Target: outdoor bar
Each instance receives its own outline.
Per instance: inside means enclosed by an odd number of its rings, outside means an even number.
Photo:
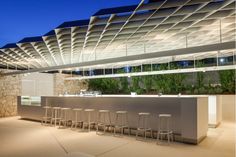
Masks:
[[[92,97],[80,96],[68,96],[46,97],[42,97],[41,106],[30,106],[18,105],[18,112],[21,117],[30,119],[39,120],[43,117],[44,113],[44,106],[55,106],[63,108],[84,108],[82,109],[90,108],[94,109],[98,112],[100,110],[108,110],[112,113],[111,118],[113,125],[115,122],[115,112],[120,110],[124,110],[128,112],[128,117],[129,127],[135,129],[137,128],[138,120],[138,113],[145,112],[151,113],[151,117],[148,123],[150,123],[150,127],[154,130],[158,130],[158,120],[157,115],[163,113],[167,113],[172,115],[172,128],[175,134],[178,135],[179,141],[196,144],[200,142],[207,135],[208,121],[208,96],[159,96],[155,95],[151,96],[144,95],[138,96],[116,95],[103,95],[101,96]],[[19,101],[21,100],[19,96]]]
[[[235,16],[235,0],[140,0],[139,4],[131,4],[131,1],[125,2],[126,6],[116,6],[100,9],[86,19],[78,19],[65,22],[44,34],[32,37],[26,37],[15,43],[10,43],[0,47],[0,140],[0,156],[15,157],[39,157],[43,156],[58,157],[142,157],[146,156],[151,157],[161,156],[166,157],[176,156],[209,157],[233,157],[235,153],[235,110],[236,77]]]

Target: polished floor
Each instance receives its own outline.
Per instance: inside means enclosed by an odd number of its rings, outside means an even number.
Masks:
[[[41,126],[40,123],[22,120],[18,120],[19,117],[13,117],[9,118],[4,118],[0,119],[0,157],[74,157],[79,156],[78,151],[98,157],[185,157],[189,156],[194,157],[235,157],[235,127],[233,123],[225,122],[220,125],[217,129],[209,129],[208,136],[203,142],[198,145],[190,145],[179,143],[173,143],[169,146],[165,145],[156,145],[155,140],[145,141],[138,141],[133,137],[114,137],[111,135],[98,135],[94,132],[89,133],[73,131],[69,129],[59,129],[52,127]]]

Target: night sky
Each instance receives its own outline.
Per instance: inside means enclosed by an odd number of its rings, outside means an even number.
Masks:
[[[0,21],[0,47],[4,46],[5,44],[17,42],[26,37],[41,36],[53,29],[62,23],[66,21],[70,21],[84,19],[89,19],[91,15],[97,12],[99,9],[138,4],[141,0],[0,0]]]

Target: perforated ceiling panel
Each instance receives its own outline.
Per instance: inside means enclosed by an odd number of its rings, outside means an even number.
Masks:
[[[157,53],[161,51],[219,43],[222,43],[235,40],[235,0],[160,0],[156,1],[154,0],[149,2],[142,1],[137,5],[114,8],[103,9],[94,14],[90,19],[66,22],[62,24],[53,30],[40,37],[32,37],[24,39],[15,44],[8,44],[0,49],[0,64],[4,67],[16,67],[19,69],[31,69],[85,62],[110,58],[116,58],[124,56],[136,55],[144,53]],[[181,57],[177,58],[181,60]]]

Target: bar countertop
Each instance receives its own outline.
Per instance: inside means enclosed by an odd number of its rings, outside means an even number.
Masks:
[[[162,96],[158,95],[98,95],[94,96],[90,95],[92,96],[88,95],[61,95],[57,96],[45,96],[48,97],[115,97],[113,98],[117,97],[136,98],[134,97],[141,98],[163,98],[161,97],[166,98],[191,98],[206,97],[211,96],[209,95],[160,95]]]

